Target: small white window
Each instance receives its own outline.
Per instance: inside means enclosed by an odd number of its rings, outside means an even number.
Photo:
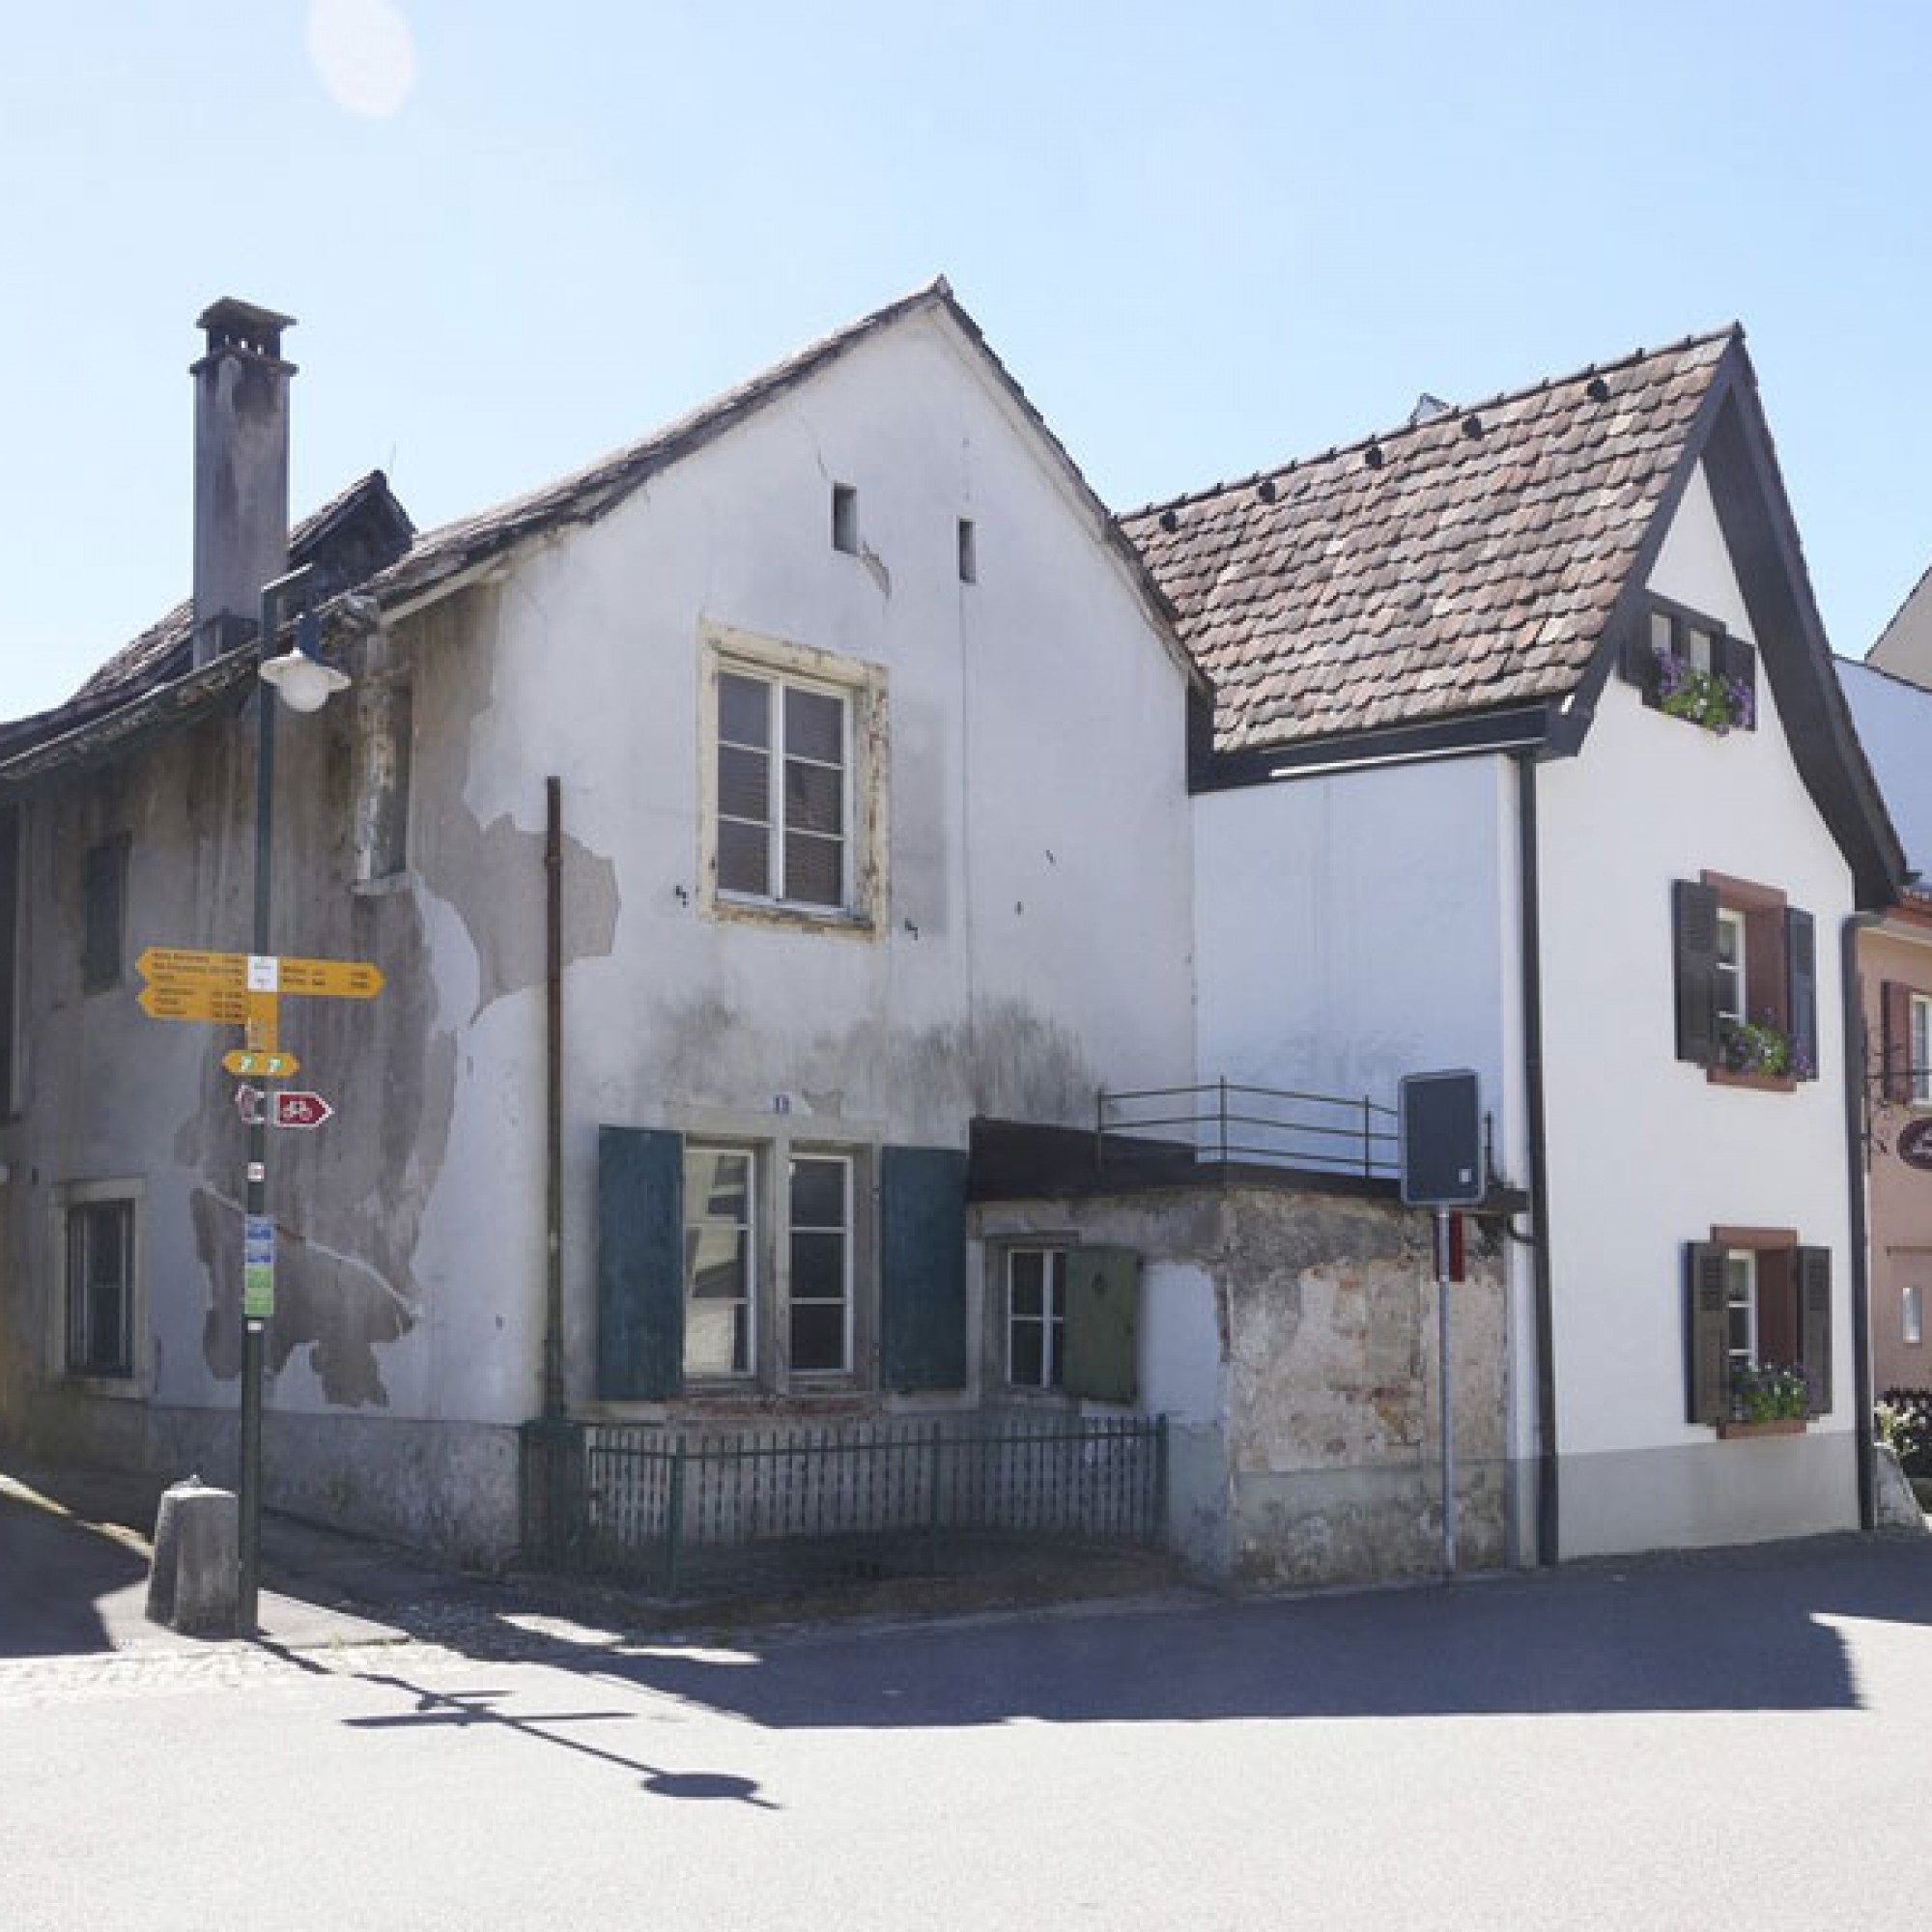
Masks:
[[[1920,1105],[1932,1104],[1932,998],[1914,993],[1910,1002],[1909,1052],[1910,1097],[1913,1103]]]
[[[1727,1253],[1725,1268],[1727,1311],[1727,1354],[1733,1370],[1749,1370],[1756,1365],[1757,1334],[1756,1256],[1749,1250],[1735,1250]]]
[[[1009,1251],[1007,1271],[1008,1345],[1008,1381],[1014,1386],[1056,1389],[1064,1383],[1066,1251],[1059,1248],[1022,1247]]]
[[[858,513],[858,494],[855,487],[843,484],[834,484],[832,496],[832,538],[835,550],[846,554],[858,555],[860,548]]]
[[[1903,1287],[1901,1315],[1902,1340],[1907,1346],[1921,1346],[1923,1341],[1922,1288],[1917,1284]]]
[[[1714,669],[1713,637],[1710,632],[1694,625],[1685,625],[1684,630],[1686,663],[1690,668],[1708,673]]]
[[[1747,934],[1744,914],[1720,908],[1718,914],[1717,948],[1717,1001],[1719,1020],[1741,1024],[1747,1019]]]

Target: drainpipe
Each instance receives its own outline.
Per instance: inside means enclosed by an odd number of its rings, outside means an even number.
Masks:
[[[1861,1530],[1870,1531],[1876,1526],[1873,1460],[1873,1400],[1870,1342],[1866,1144],[1865,1140],[1866,1059],[1861,992],[1855,956],[1858,933],[1881,924],[1881,915],[1857,913],[1846,918],[1841,924],[1841,1003],[1844,1036],[1847,1156],[1851,1241],[1851,1282],[1859,1517]]]
[[[1538,1462],[1537,1548],[1539,1564],[1552,1567],[1559,1559],[1559,1511],[1557,1432],[1543,1037],[1536,766],[1532,753],[1517,753],[1519,859],[1520,901],[1520,974],[1533,1236],[1531,1258],[1536,1327]]]
[[[547,1109],[547,1264],[546,1322],[543,1354],[543,1413],[546,1420],[561,1420],[566,1406],[563,1366],[562,1232],[562,1114],[561,856],[560,780],[553,775],[546,780],[547,821],[544,862],[546,872]]]

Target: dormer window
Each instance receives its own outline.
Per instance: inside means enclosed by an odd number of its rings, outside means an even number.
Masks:
[[[1753,729],[1756,717],[1756,652],[1749,640],[1731,635],[1719,619],[1655,597],[1649,599],[1624,658],[1624,675],[1638,688],[1647,705],[1722,735],[1733,729]]]

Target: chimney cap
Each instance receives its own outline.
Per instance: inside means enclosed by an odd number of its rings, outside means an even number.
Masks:
[[[209,350],[232,347],[244,349],[272,357],[279,357],[281,330],[296,326],[296,318],[232,298],[223,298],[207,307],[197,319],[197,326],[207,332]]]

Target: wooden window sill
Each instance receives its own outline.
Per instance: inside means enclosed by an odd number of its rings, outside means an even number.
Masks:
[[[1718,1439],[1730,1439],[1760,1436],[1801,1435],[1806,1432],[1808,1425],[1804,1418],[1781,1418],[1760,1422],[1733,1421],[1717,1424]]]

